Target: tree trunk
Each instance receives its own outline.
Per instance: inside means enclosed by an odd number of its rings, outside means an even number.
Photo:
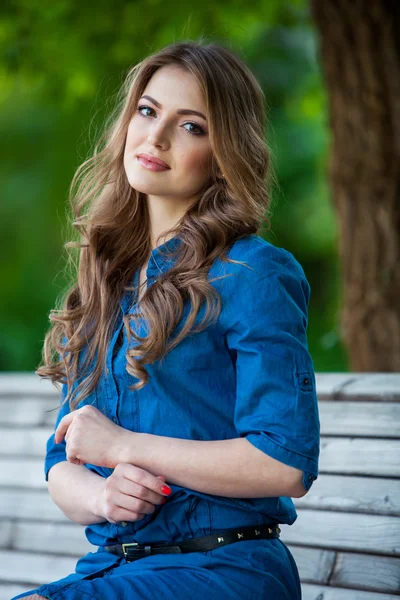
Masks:
[[[400,3],[395,0],[311,0],[311,12],[319,34],[320,54],[328,94],[330,127],[332,141],[329,168],[329,174],[333,201],[338,218],[339,248],[343,277],[343,311],[341,317],[341,332],[349,357],[349,366],[352,371],[400,372],[400,100]]]

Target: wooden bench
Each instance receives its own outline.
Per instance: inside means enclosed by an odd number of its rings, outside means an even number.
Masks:
[[[400,594],[400,374],[343,373],[345,374],[316,374],[321,424],[320,474],[306,497],[294,499],[299,519],[291,526],[283,525],[281,537],[293,553],[300,572],[304,600],[395,600]],[[86,541],[83,527],[70,521],[52,501],[48,493],[43,471],[43,464],[46,440],[53,430],[57,409],[49,413],[44,412],[58,406],[58,392],[49,381],[43,381],[32,373],[0,373],[0,600],[4,600],[44,583],[59,579],[72,572],[79,557],[97,549]]]

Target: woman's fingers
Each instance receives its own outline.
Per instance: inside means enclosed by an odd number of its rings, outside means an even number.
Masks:
[[[168,497],[170,492],[170,488],[161,477],[157,477],[148,471],[127,463],[121,463],[113,470],[116,475],[121,475],[125,481],[121,484],[124,493],[129,494],[155,504],[160,504],[164,498]]]
[[[164,503],[165,499],[165,495],[156,493],[148,488],[144,487],[140,484],[129,480],[122,476],[119,481],[116,483],[118,491],[124,495],[131,496],[146,503],[150,503],[153,505],[160,505]]]
[[[166,490],[162,491],[165,485],[165,476],[156,476],[149,472],[134,465],[126,463],[119,463],[111,475],[107,478],[104,493],[106,519],[111,522],[128,521],[133,521],[142,519],[146,514],[150,514],[154,512],[156,505],[163,504],[166,500]]]

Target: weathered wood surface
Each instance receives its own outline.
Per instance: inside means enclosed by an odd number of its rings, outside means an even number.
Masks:
[[[318,373],[316,377],[321,426],[321,452],[319,474],[310,491],[304,498],[294,499],[299,519],[291,526],[283,525],[281,538],[293,554],[299,569],[304,600],[388,600],[398,598],[400,591],[400,374]],[[74,571],[77,559],[87,552],[97,550],[86,539],[83,527],[70,521],[52,501],[48,493],[43,468],[46,441],[52,432],[58,408],[59,393],[51,383],[29,373],[0,373],[0,600],[6,599],[44,583],[61,578]],[[25,552],[28,544],[33,552]]]

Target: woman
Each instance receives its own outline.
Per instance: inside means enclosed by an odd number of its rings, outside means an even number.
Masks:
[[[14,597],[64,599],[99,598],[178,599],[204,593],[211,599],[256,599],[293,600],[301,598],[299,575],[292,554],[279,537],[281,523],[292,525],[298,516],[291,498],[304,496],[318,475],[319,422],[313,362],[307,348],[307,312],[311,289],[302,268],[291,253],[264,240],[257,234],[269,212],[269,153],[264,140],[265,97],[251,70],[231,51],[219,45],[190,41],[172,44],[142,61],[128,73],[116,112],[92,158],[79,167],[72,184],[72,200],[76,216],[75,225],[83,234],[77,280],[65,299],[63,309],[50,316],[53,324],[45,339],[44,364],[37,373],[63,385],[55,432],[48,440],[44,472],[52,499],[70,519],[84,525],[87,538],[97,549],[78,560],[74,574]]]

